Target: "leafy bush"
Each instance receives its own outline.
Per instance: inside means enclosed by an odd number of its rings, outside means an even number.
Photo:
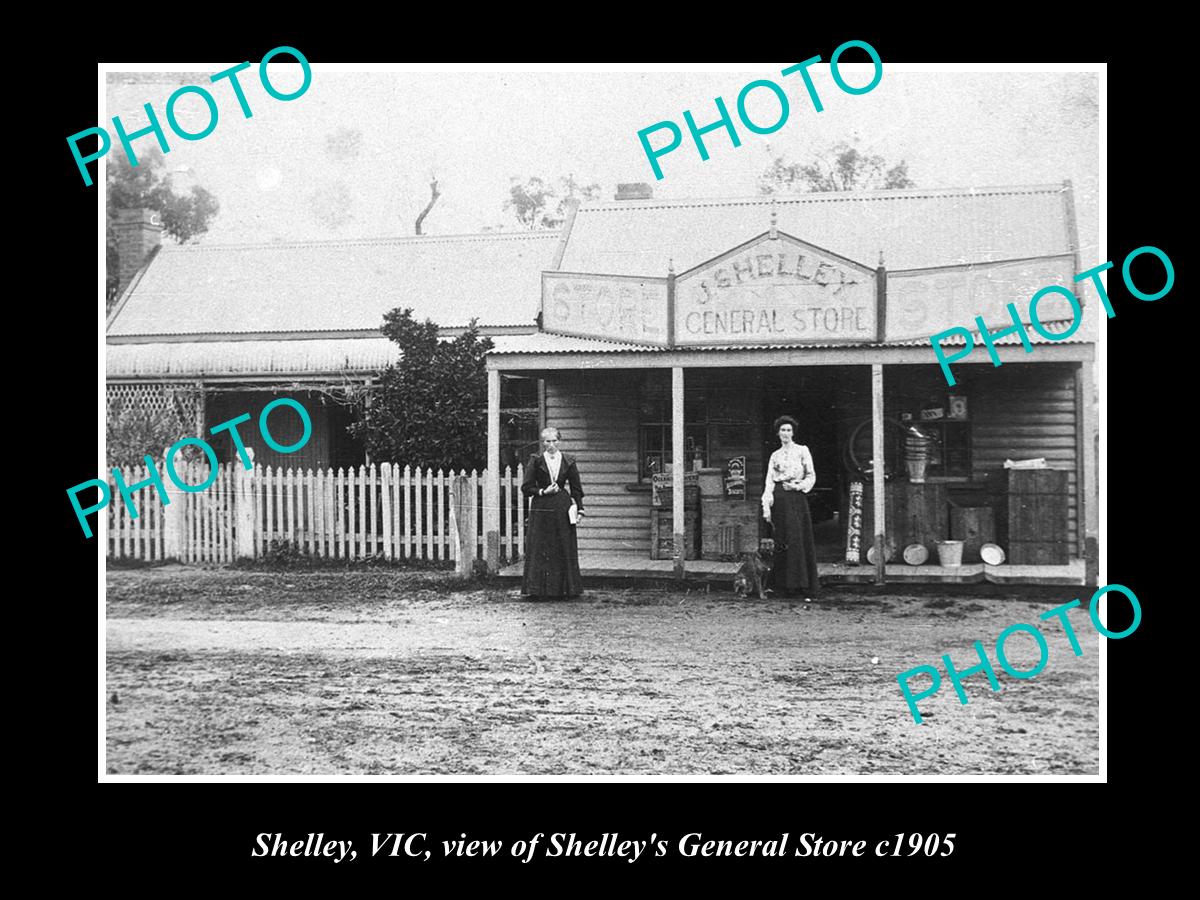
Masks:
[[[167,411],[149,409],[130,399],[113,400],[109,408],[106,423],[106,453],[109,465],[121,467],[142,465],[147,454],[157,461],[161,459],[164,450],[185,435],[176,415]],[[186,460],[195,458],[203,452],[192,444],[180,450],[179,458]]]
[[[450,341],[439,340],[437,324],[427,319],[424,323],[415,322],[410,308],[392,310],[386,314],[382,332],[401,348],[401,361],[386,368],[369,406],[363,403],[358,420],[347,429],[365,443],[373,460],[444,469],[470,469],[483,467],[486,456],[486,370],[483,356],[493,347],[490,337],[480,338],[474,320],[463,334]]]

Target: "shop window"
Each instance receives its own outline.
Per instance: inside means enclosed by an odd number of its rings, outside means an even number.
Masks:
[[[956,421],[927,421],[916,423],[921,431],[934,439],[930,451],[927,473],[931,476],[962,477],[971,477],[971,430],[970,421]]]
[[[672,437],[670,385],[655,376],[659,373],[648,373],[639,392],[639,481],[648,480],[652,475],[665,472],[667,464],[671,462],[674,448]],[[692,383],[685,390],[684,458],[686,468],[707,466],[709,460],[710,430],[707,380],[690,374]]]
[[[507,467],[515,468],[529,459],[530,455],[539,451],[540,445],[539,423],[540,419],[538,379],[505,375],[501,375],[500,417],[500,471]]]
[[[944,393],[906,373],[898,390],[888,396],[885,406],[890,416],[896,416],[902,428],[888,429],[885,433],[886,456],[890,471],[903,473],[906,459],[905,433],[908,428],[914,427],[931,439],[927,452],[926,476],[935,479],[969,480],[972,476],[972,429],[974,406],[968,385],[964,382],[962,389]]]
[[[639,478],[644,481],[654,474],[665,472],[667,464],[671,462],[673,454],[672,432],[670,423],[656,423],[645,423],[640,426],[641,449]],[[709,456],[709,429],[706,424],[692,423],[685,425],[685,465],[688,469],[706,466]]]

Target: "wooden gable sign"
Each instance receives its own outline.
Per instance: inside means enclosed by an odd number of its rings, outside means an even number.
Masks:
[[[542,330],[549,333],[659,346],[668,346],[668,278],[552,272],[542,272]]]
[[[676,345],[743,345],[797,343],[871,342],[878,339],[876,273],[873,269],[780,232],[766,233],[723,255],[679,275],[675,284],[674,336]]]
[[[886,340],[924,339],[957,325],[976,331],[976,316],[981,316],[991,330],[1013,325],[1006,306],[1012,302],[1022,322],[1029,323],[1029,299],[1046,285],[1059,285],[1073,290],[1074,257],[1068,253],[1058,256],[888,272],[887,278]],[[1069,301],[1064,297],[1052,294],[1040,301],[1038,312],[1041,322],[1073,318]]]

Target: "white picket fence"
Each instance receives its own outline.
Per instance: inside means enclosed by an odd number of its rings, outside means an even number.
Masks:
[[[462,519],[479,557],[485,556],[482,522],[482,488],[486,473],[424,469],[388,464],[336,470],[288,469],[257,466],[248,471],[237,461],[219,465],[214,483],[199,493],[178,491],[159,465],[171,502],[165,507],[152,484],[131,492],[130,499],[139,514],[135,520],[114,484],[107,514],[107,553],[111,558],[153,561],[174,558],[186,563],[219,563],[264,556],[274,541],[285,542],[306,555],[353,560],[378,555],[390,560],[457,560],[456,528]],[[515,472],[506,467],[500,481],[500,555],[507,563],[519,559],[524,546],[525,522],[520,487],[525,467],[519,465]],[[210,467],[205,459],[186,463],[177,459],[175,467],[183,483],[199,485],[209,477]],[[121,470],[128,486],[148,479],[149,471],[143,466]],[[464,478],[462,502],[456,506],[453,488],[455,477]]]

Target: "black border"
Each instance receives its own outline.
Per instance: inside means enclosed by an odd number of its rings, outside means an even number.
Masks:
[[[1185,372],[1186,244],[1169,216],[1191,182],[1185,144],[1183,52],[1168,22],[1083,23],[1099,12],[1030,16],[1012,8],[949,13],[946,32],[918,20],[893,30],[843,9],[834,28],[804,22],[805,9],[776,7],[714,14],[698,8],[671,14],[672,38],[662,39],[665,11],[648,9],[610,22],[602,39],[586,49],[571,19],[547,12],[545,38],[474,45],[451,26],[432,31],[417,18],[384,32],[363,22],[257,28],[248,25],[168,23],[154,10],[107,17],[113,34],[91,33],[55,43],[36,123],[24,130],[40,193],[19,205],[35,253],[46,257],[21,297],[45,317],[52,303],[72,312],[39,324],[48,341],[36,348],[49,377],[18,376],[16,384],[42,383],[32,406],[43,433],[37,453],[49,455],[31,503],[42,523],[35,553],[50,576],[35,623],[63,644],[59,664],[37,690],[53,701],[38,719],[39,773],[51,783],[95,774],[96,543],[83,541],[63,489],[91,475],[95,426],[95,192],[83,187],[63,137],[95,123],[96,60],[259,59],[268,48],[291,44],[316,61],[393,60],[418,51],[487,56],[501,49],[544,47],[560,58],[662,57],[668,49],[690,59],[716,53],[800,60],[854,37],[872,42],[885,61],[1108,61],[1109,210],[1110,293],[1118,314],[1109,324],[1109,451],[1108,578],[1135,590],[1145,613],[1137,634],[1108,646],[1109,808],[1123,819],[1156,797],[1146,783],[1187,763],[1168,756],[1147,767],[1147,755],[1170,745],[1177,714],[1159,701],[1175,692],[1162,661],[1172,656],[1166,635],[1185,638],[1188,596],[1173,587],[1191,552],[1191,528],[1171,520],[1175,510],[1190,511],[1189,372]],[[1087,845],[1101,813],[1098,796],[1059,798],[1056,785],[954,786],[908,784],[884,787],[804,784],[609,785],[426,783],[405,785],[295,785],[207,790],[156,786],[138,804],[108,785],[79,812],[43,811],[44,842],[72,833],[71,855],[87,853],[96,875],[136,872],[139,885],[159,870],[184,873],[191,884],[243,884],[228,877],[256,875],[274,884],[284,871],[310,880],[319,867],[300,861],[253,867],[247,853],[258,831],[325,832],[364,837],[371,831],[422,830],[450,836],[462,830],[507,840],[537,831],[701,832],[734,838],[809,831],[850,838],[914,831],[958,832],[963,840],[954,858],[923,866],[924,875],[981,863],[1037,866],[1065,855],[1064,842]],[[1126,252],[1145,243],[1161,247],[1176,264],[1175,290],[1158,303],[1130,299],[1116,275]],[[713,885],[766,871],[766,861],[729,860],[673,867]],[[1053,866],[1042,882],[1079,884],[1078,869],[1106,869],[1092,848],[1078,866]],[[491,868],[476,862],[428,876],[438,886],[453,884],[466,871],[487,876]],[[412,872],[371,866],[399,890],[412,888]],[[649,865],[608,867],[614,879],[639,883]],[[552,876],[606,868],[600,861],[544,867]],[[784,878],[814,873],[810,860],[777,866]],[[1153,826],[1139,815],[1135,825],[1142,848],[1154,846]],[[493,34],[515,34],[526,14],[514,17]],[[876,864],[870,867],[892,880],[909,875]],[[943,881],[907,882],[930,891]],[[489,33],[477,19],[470,32]]]

